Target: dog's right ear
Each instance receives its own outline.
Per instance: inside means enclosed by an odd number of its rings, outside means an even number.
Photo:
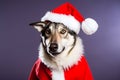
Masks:
[[[37,28],[38,32],[41,32],[46,25],[46,22],[44,22],[38,21],[40,22],[35,22],[30,24],[30,26],[33,26],[36,30]]]

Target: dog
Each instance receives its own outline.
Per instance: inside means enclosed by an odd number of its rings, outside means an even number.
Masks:
[[[82,43],[82,39],[72,30],[70,29],[62,23],[52,22],[48,20],[46,21],[42,21],[31,23],[30,25],[34,27],[37,31],[41,33],[40,35],[41,37],[41,41],[39,49],[39,57],[37,61],[35,63],[33,67],[30,75],[29,80],[93,80],[93,78],[90,70],[86,60],[84,56],[84,47]]]

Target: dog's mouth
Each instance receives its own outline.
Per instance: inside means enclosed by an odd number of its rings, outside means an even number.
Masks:
[[[47,51],[49,55],[54,56],[61,54],[64,50],[65,48],[64,46],[63,49],[60,51],[56,50],[58,49],[52,49],[50,47],[48,51]]]

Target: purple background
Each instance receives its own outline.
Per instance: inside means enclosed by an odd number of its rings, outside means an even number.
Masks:
[[[67,0],[38,0],[0,0],[0,80],[27,80],[28,76],[33,65],[38,55],[38,48],[40,41],[39,33],[31,27],[29,25],[30,22],[39,21],[40,19],[46,12],[51,10],[57,6],[67,1]],[[120,80],[120,0],[69,0],[84,16],[85,17],[91,17],[95,19],[98,23],[99,24],[99,28],[95,35],[89,36],[86,35],[81,31],[79,35],[83,40],[83,41],[85,48],[85,55],[91,68],[91,70],[95,79],[96,80]]]

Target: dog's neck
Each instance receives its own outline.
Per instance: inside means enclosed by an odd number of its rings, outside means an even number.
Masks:
[[[80,61],[82,56],[83,56],[84,51],[82,41],[79,37],[77,37],[76,42],[74,47],[69,54],[67,54],[71,48],[71,46],[69,47],[64,51],[60,54],[55,57],[52,57],[46,53],[45,52],[45,51],[42,44],[40,44],[39,58],[41,59],[41,60],[48,68],[57,70],[58,68],[58,70],[61,69],[68,69],[74,65],[78,63],[78,61]]]

